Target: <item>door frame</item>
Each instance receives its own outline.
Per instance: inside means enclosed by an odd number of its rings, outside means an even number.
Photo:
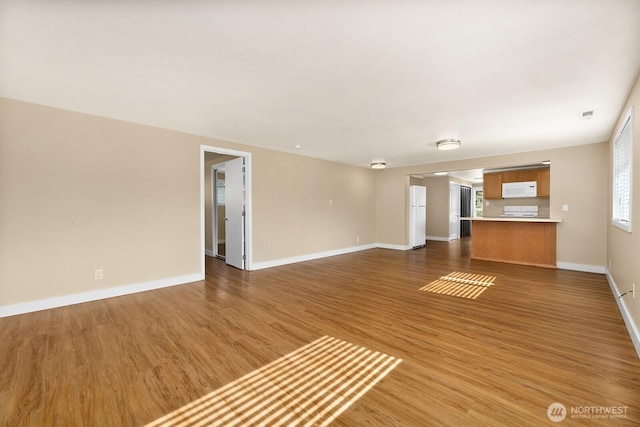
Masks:
[[[209,152],[219,154],[229,155],[237,157],[243,157],[245,160],[245,243],[245,270],[253,270],[253,264],[252,223],[252,173],[251,153],[247,152],[217,147],[212,146],[200,145],[200,235],[201,259],[200,272],[203,279],[205,276],[205,258],[206,254],[205,241],[205,167],[205,153]]]

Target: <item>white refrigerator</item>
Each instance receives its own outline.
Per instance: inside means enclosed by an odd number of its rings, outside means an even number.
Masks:
[[[418,186],[410,186],[410,216],[409,220],[410,234],[410,246],[413,248],[417,248],[425,246],[426,240],[426,187]]]

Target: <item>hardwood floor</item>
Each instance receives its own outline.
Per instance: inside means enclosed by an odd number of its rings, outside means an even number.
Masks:
[[[441,425],[520,426],[553,425],[547,417],[547,408],[554,402],[562,403],[570,413],[560,425],[638,425],[640,421],[640,364],[604,275],[470,260],[468,240],[453,243],[429,242],[426,248],[407,252],[377,249],[252,272],[239,271],[214,258],[207,258],[207,281],[45,311],[0,319],[0,426],[145,425],[326,335],[403,360],[398,366],[334,420],[332,425],[413,426]],[[421,287],[454,271],[496,276],[492,286],[474,300],[420,291]],[[571,407],[585,416],[586,407],[624,407],[626,419],[571,418]]]

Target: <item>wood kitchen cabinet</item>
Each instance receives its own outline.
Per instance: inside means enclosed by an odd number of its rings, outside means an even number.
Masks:
[[[488,173],[484,174],[484,181],[483,185],[484,195],[484,199],[502,199],[502,183],[519,182],[537,181],[537,197],[545,198],[550,196],[550,168],[544,168],[542,169],[527,169]]]
[[[483,199],[502,199],[502,173],[488,173],[484,174],[483,181]]]
[[[507,219],[474,218],[473,225],[473,237],[471,241],[471,258],[476,259],[537,266],[551,268],[556,268],[556,226],[559,221],[553,220],[529,220]]]
[[[502,172],[502,183],[511,182],[519,182],[536,181],[538,177],[537,170],[525,169],[523,170],[518,170],[508,171]]]
[[[537,170],[537,197],[550,197],[550,168],[543,169]]]

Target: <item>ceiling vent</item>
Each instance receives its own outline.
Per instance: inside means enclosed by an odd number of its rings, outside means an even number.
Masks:
[[[589,120],[593,117],[594,113],[593,109],[588,111],[584,111],[579,113],[580,119],[585,120]]]

